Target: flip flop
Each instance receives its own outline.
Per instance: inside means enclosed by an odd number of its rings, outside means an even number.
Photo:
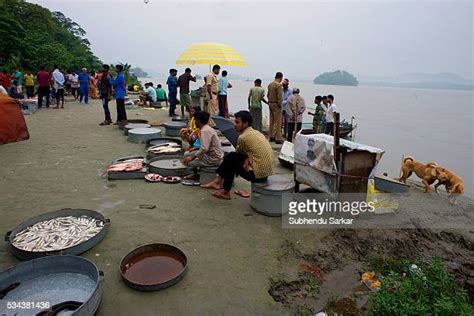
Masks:
[[[228,196],[226,196],[222,195],[221,190],[217,190],[213,192],[212,195],[213,196],[220,199],[226,200],[230,200],[232,199]]]
[[[176,176],[165,176],[167,177],[162,177],[162,182],[167,183],[177,183],[181,181],[181,178]]]
[[[158,182],[162,181],[163,177],[161,175],[152,173],[147,173],[144,178],[149,182]]]
[[[233,192],[235,193],[235,194],[240,196],[244,198],[249,198],[250,196],[250,194],[245,190],[237,190]]]
[[[183,176],[183,180],[190,180],[199,181],[200,177],[199,175],[189,175],[184,177]]]
[[[199,181],[195,180],[184,179],[180,182],[184,185],[189,186],[200,186],[201,183]]]

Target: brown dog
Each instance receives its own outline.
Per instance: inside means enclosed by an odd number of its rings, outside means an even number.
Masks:
[[[406,180],[410,177],[413,172],[420,178],[421,178],[424,185],[424,193],[429,192],[429,186],[438,179],[439,171],[437,171],[436,166],[437,166],[436,162],[430,162],[425,164],[415,161],[413,157],[404,157],[403,164],[401,168],[402,174],[399,180],[400,181],[406,184]]]
[[[441,167],[435,167],[439,175],[438,178],[438,182],[435,186],[435,190],[437,193],[437,188],[441,185],[445,185],[446,190],[451,198],[454,205],[456,196],[464,193],[464,183],[462,178],[455,174],[451,171],[445,168]]]

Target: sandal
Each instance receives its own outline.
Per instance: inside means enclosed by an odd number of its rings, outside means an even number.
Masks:
[[[222,189],[218,190],[217,190],[212,193],[212,197],[213,196],[219,199],[227,200],[231,200],[231,197],[223,194],[222,191],[224,190]]]
[[[250,194],[245,190],[237,190],[233,192],[235,193],[235,194],[240,196],[244,198],[249,198],[250,196]]]
[[[110,125],[110,122],[106,121],[104,121],[99,124],[101,126]]]
[[[191,175],[189,175],[182,178],[185,180],[194,180],[199,182],[200,178],[200,176],[195,174]]]
[[[183,179],[181,182],[183,185],[188,186],[200,186],[200,184],[201,184],[199,180],[194,180],[190,179],[192,180]]]

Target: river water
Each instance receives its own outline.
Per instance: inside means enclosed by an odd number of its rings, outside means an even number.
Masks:
[[[315,85],[309,82],[292,82],[290,86],[299,88],[307,106],[314,109],[313,100],[315,95],[333,94],[342,119],[350,120],[353,115],[357,124],[354,141],[383,149],[385,153],[377,170],[379,174],[386,172],[393,177],[398,176],[402,154],[413,156],[417,160],[424,162],[433,161],[461,176],[465,183],[465,196],[474,197],[473,182],[474,177],[473,158],[474,154],[473,145],[473,119],[474,91],[436,90],[363,86],[355,87]],[[230,80],[233,86],[228,93],[229,111],[234,112],[247,108],[247,98],[249,89],[253,86],[253,82]],[[166,88],[165,79],[161,78],[147,79],[155,84],[160,83]],[[199,79],[197,84],[192,82],[191,89],[197,89],[204,81]],[[304,122],[311,122],[312,117],[305,113]],[[268,110],[264,108],[264,115],[268,117]],[[265,89],[269,82],[264,82]]]

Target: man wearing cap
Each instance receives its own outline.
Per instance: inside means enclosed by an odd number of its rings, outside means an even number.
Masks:
[[[212,69],[212,72],[207,75],[205,79],[206,83],[206,91],[207,107],[207,111],[211,116],[216,114],[218,109],[217,95],[219,90],[218,85],[218,81],[217,76],[220,72],[220,66],[218,65],[214,65]]]
[[[282,115],[283,88],[281,83],[283,79],[283,75],[281,72],[277,72],[275,76],[275,80],[268,85],[268,90],[267,94],[269,106],[270,114],[270,126],[269,130],[270,142],[273,141],[278,144],[283,144],[283,138],[281,133]]]
[[[293,88],[292,94],[288,99],[287,104],[288,126],[288,131],[287,140],[292,143],[293,135],[296,127],[296,133],[300,130],[302,126],[302,120],[304,111],[305,112],[306,108],[304,99],[300,95],[300,90],[297,88]]]
[[[89,91],[90,77],[87,71],[87,68],[82,68],[82,72],[79,74],[78,78],[80,86],[80,102],[81,104],[84,99],[85,104],[89,104]]]

